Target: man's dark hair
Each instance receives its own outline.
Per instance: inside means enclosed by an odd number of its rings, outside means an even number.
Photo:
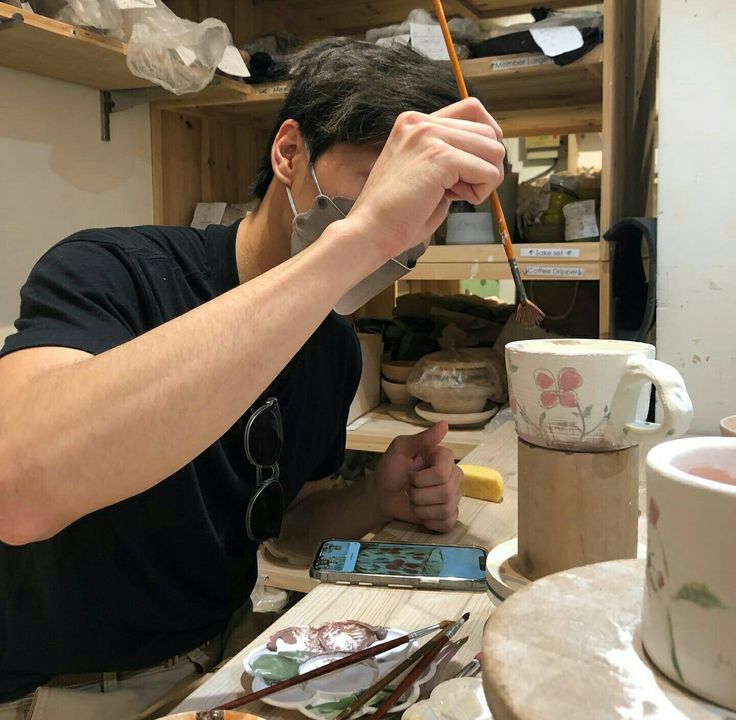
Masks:
[[[449,64],[434,62],[403,44],[386,47],[347,38],[332,38],[312,43],[293,55],[290,60],[290,75],[294,83],[280,111],[252,187],[254,194],[263,199],[273,176],[271,157],[271,146],[282,123],[289,118],[297,121],[313,162],[323,153],[336,143],[365,144],[382,144],[387,140],[398,114],[411,110],[429,114],[460,99]]]

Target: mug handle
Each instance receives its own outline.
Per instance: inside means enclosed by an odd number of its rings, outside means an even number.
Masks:
[[[610,419],[613,426],[623,426],[624,435],[635,443],[655,443],[683,434],[689,429],[693,415],[693,407],[682,377],[675,368],[663,362],[649,358],[640,353],[629,357],[626,370],[613,398]],[[662,423],[631,421],[636,415],[638,401],[642,390],[649,382],[654,384],[663,409]]]

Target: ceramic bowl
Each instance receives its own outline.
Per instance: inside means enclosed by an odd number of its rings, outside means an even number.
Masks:
[[[390,402],[391,403],[397,405],[411,405],[415,400],[407,388],[407,385],[403,383],[397,383],[391,382],[385,379],[382,379],[382,387]]]
[[[720,422],[721,435],[725,437],[736,437],[736,415],[732,415],[723,418]]]
[[[381,365],[381,369],[383,376],[388,380],[395,383],[406,383],[411,372],[416,363],[415,361],[384,361]]]

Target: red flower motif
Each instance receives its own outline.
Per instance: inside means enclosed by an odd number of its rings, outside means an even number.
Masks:
[[[659,589],[662,589],[665,583],[665,580],[662,572],[658,570],[657,575],[657,585]]]
[[[559,371],[557,379],[549,370],[541,369],[536,371],[534,376],[535,384],[543,391],[540,395],[540,405],[546,409],[554,408],[558,403],[564,408],[576,408],[578,401],[575,390],[583,384],[583,378],[575,368],[567,367]]]
[[[660,511],[658,506],[654,498],[650,497],[649,501],[648,514],[648,519],[650,523],[656,527],[660,516]]]

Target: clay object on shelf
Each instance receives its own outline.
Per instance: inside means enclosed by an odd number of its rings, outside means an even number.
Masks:
[[[407,388],[412,395],[431,404],[435,411],[449,413],[473,413],[480,412],[485,408],[487,400],[503,392],[504,384],[496,366],[488,360],[487,351],[475,349],[442,351],[428,355],[418,362],[407,381]]]

